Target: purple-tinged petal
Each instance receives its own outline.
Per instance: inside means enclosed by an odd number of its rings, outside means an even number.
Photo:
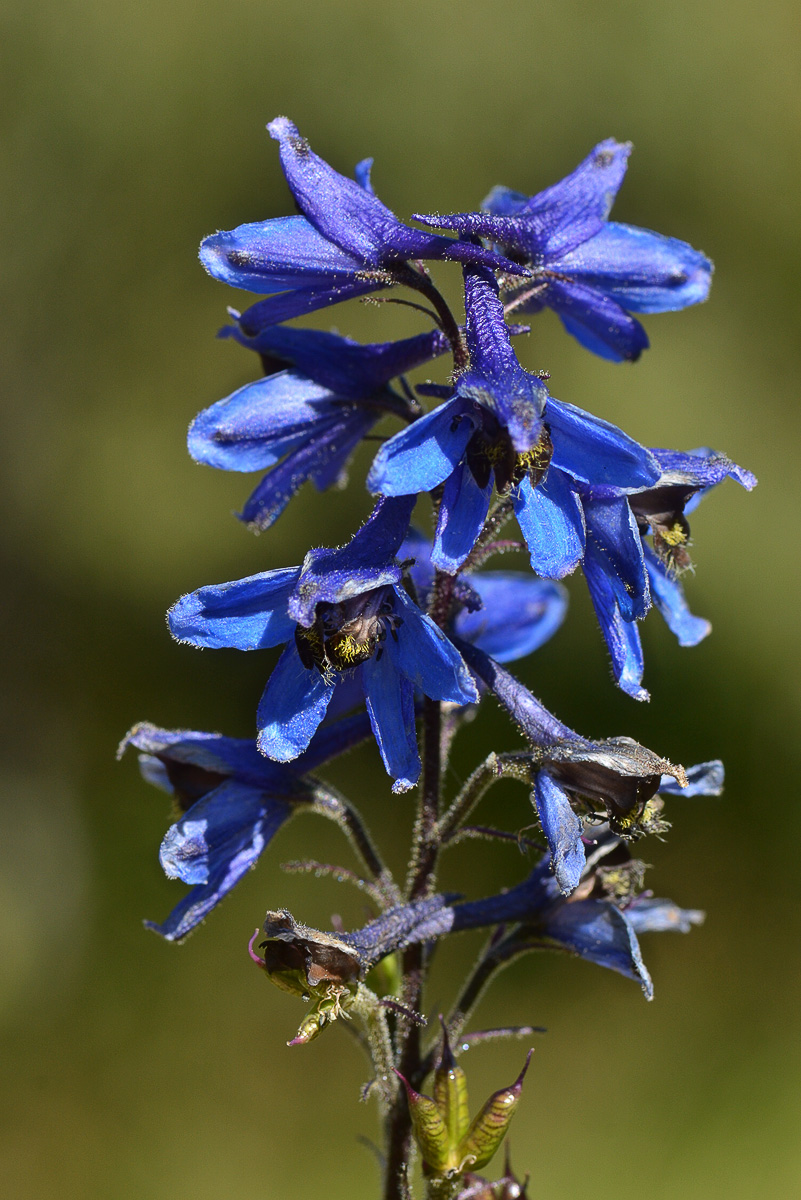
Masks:
[[[659,448],[651,450],[662,468],[662,475],[653,490],[675,489],[689,493],[684,503],[684,513],[690,513],[695,509],[708,490],[731,477],[747,490],[752,490],[757,485],[757,479],[751,472],[739,466],[726,456],[709,448],[705,447],[688,452]]]
[[[669,776],[663,776],[658,790],[662,793],[686,797],[709,796],[719,796],[723,791],[725,775],[723,763],[719,760],[711,760],[686,769],[687,787],[681,788],[676,780]]]
[[[289,801],[230,780],[220,786],[193,806],[186,815],[169,830],[162,844],[159,858],[167,875],[195,885],[188,895],[183,898],[163,924],[145,923],[170,941],[180,941],[192,931],[255,864],[263,850],[281,827],[293,814],[294,805]]]
[[[641,324],[627,313],[617,302],[599,289],[569,280],[550,278],[544,302],[558,313],[567,331],[585,347],[598,356],[614,361],[636,361],[650,344],[646,333]],[[521,309],[524,313],[527,309],[524,304]]]
[[[689,933],[693,927],[703,923],[706,915],[703,911],[682,909],[670,900],[655,898],[637,898],[624,912],[636,934],[648,932],[674,932]]]
[[[395,587],[396,611],[402,615],[403,623],[397,631],[397,643],[389,638],[385,646],[396,668],[430,698],[462,704],[475,703],[479,697],[470,672],[457,649],[436,624],[417,607],[402,587]]]
[[[629,695],[638,700],[644,701],[649,699],[649,694],[641,685],[644,666],[642,648],[636,622],[623,619],[615,594],[610,584],[605,562],[595,554],[592,544],[588,542],[583,567],[592,603],[611,657],[614,677],[619,687]]]
[[[398,583],[402,574],[394,559],[407,532],[416,496],[403,496],[398,498],[380,498],[369,518],[345,546],[337,549],[314,549],[307,552],[299,579],[289,601],[289,612],[295,621],[308,628],[313,623],[317,604],[321,602],[338,603],[373,589]]]
[[[287,615],[287,606],[290,595],[300,574],[300,568],[294,567],[260,573],[234,582],[204,587],[181,598],[168,612],[168,624],[173,638],[199,647],[250,650],[275,646],[290,639],[294,634],[295,623]]]
[[[644,616],[650,606],[650,593],[642,542],[636,520],[625,497],[592,499],[585,496],[583,503],[587,534],[587,554],[592,547],[592,554],[603,567],[624,619],[630,620]]]
[[[242,520],[254,529],[262,531],[268,528],[276,521],[299,488],[307,481],[312,480],[319,490],[324,490],[341,478],[347,462],[355,448],[375,422],[378,414],[361,410],[354,406],[342,406],[337,415],[326,423],[321,422],[311,440],[307,436],[300,445],[290,451],[281,463],[264,477],[251,494],[239,515]]]
[[[482,682],[495,696],[531,742],[537,746],[548,746],[564,738],[584,741],[554,716],[513,676],[482,650],[457,636],[454,640],[464,659]]]
[[[520,454],[530,450],[540,438],[548,393],[541,379],[525,371],[520,365],[512,346],[494,276],[484,268],[469,267],[464,270],[466,325],[466,338],[470,359],[470,367],[457,381],[457,394],[477,402],[494,413],[507,430],[515,448]]]
[[[341,282],[299,287],[269,296],[246,309],[238,319],[239,326],[246,336],[252,336],[266,328],[338,303],[363,296],[385,287],[391,282],[388,278],[353,278]]]
[[[456,573],[470,553],[483,527],[489,508],[493,487],[491,480],[484,488],[479,487],[467,463],[463,461],[453,471],[447,480],[444,487],[431,559],[435,566],[451,575]]]
[[[642,959],[635,931],[626,915],[608,902],[597,900],[583,900],[556,906],[546,919],[544,929],[546,936],[558,945],[596,964],[607,967],[640,982],[647,1000],[652,999],[653,989],[650,977]]]
[[[213,277],[232,286],[263,294],[273,294],[302,284],[308,287],[327,287],[350,280],[363,266],[362,261],[324,236],[304,216],[291,216],[242,225],[233,230],[220,232],[205,238],[200,247],[200,262]]]
[[[478,235],[525,253],[536,263],[546,262],[569,251],[595,235],[602,228],[624,177],[631,146],[608,139],[596,146],[590,154],[569,176],[537,195],[527,198],[504,188],[494,188],[482,206],[490,212],[456,214],[449,217],[415,215],[415,219],[434,226],[456,230],[460,235]]]
[[[195,461],[222,469],[246,472],[272,466],[287,452],[315,433],[315,425],[336,416],[340,406],[335,395],[330,390],[295,372],[286,370],[246,385],[199,414],[189,427],[188,450]]]
[[[461,459],[477,424],[472,404],[458,396],[416,421],[384,443],[375,458],[367,478],[367,486],[370,491],[388,496],[402,496],[431,490],[446,480]]]
[[[552,867],[558,884],[563,895],[569,895],[580,882],[586,859],[582,839],[582,822],[571,807],[569,796],[546,771],[539,771],[536,776],[534,790],[532,795],[538,816],[550,850]]]
[[[552,466],[544,479],[535,487],[527,477],[513,491],[512,500],[516,516],[530,553],[532,568],[542,577],[560,579],[571,573],[582,559],[585,545],[585,527],[582,507],[570,484],[569,478]]]
[[[268,758],[283,762],[291,761],[307,749],[316,730],[322,721],[335,687],[335,680],[327,680],[315,666],[308,669],[303,666],[294,641],[287,646],[272,673],[263,693],[257,712],[258,736],[258,749]]]
[[[392,790],[396,793],[407,791],[416,784],[420,774],[421,765],[417,744],[415,721],[414,690],[409,681],[399,674],[389,655],[385,653],[380,658],[374,657],[360,666],[368,714],[386,770],[394,779]]]
[[[567,609],[567,592],[560,585],[535,579],[520,572],[486,572],[469,576],[470,583],[482,600],[483,608],[473,612],[462,610],[455,619],[455,629],[459,636],[472,643],[502,664],[528,655],[545,643],[562,623]]]
[[[279,142],[282,166],[289,186],[301,211],[322,235],[364,264],[374,267],[405,260],[424,258],[450,258],[460,261],[484,262],[491,266],[525,274],[525,269],[485,249],[416,230],[404,224],[370,191],[336,171],[313,151],[290,120],[280,117],[268,124],[268,133]]]
[[[382,391],[391,380],[444,353],[449,347],[448,341],[438,329],[393,342],[362,344],[330,332],[282,325],[268,326],[250,337],[235,325],[224,327],[219,336],[234,338],[242,345],[264,356],[294,366],[298,372],[344,399],[367,399]]]
[[[671,631],[677,638],[680,646],[685,647],[695,646],[711,633],[712,626],[708,620],[695,616],[689,609],[681,583],[669,573],[662,562],[648,545],[643,547],[653,601]]]
[[[550,266],[580,282],[603,291],[629,311],[652,313],[678,310],[707,299],[713,267],[708,259],[685,242],[638,227],[609,222],[598,233]]]
[[[659,479],[661,472],[659,464],[651,452],[632,439],[617,427],[574,406],[549,397],[546,406],[545,418],[549,428],[553,445],[552,464],[585,483],[631,489],[651,486]]]

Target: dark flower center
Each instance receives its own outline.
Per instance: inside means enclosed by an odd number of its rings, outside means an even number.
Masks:
[[[530,450],[520,453],[515,450],[507,431],[499,425],[494,429],[486,425],[474,433],[467,447],[466,456],[469,467],[479,487],[486,487],[493,473],[496,490],[501,494],[528,477],[534,487],[544,478],[551,460],[553,447],[547,426],[543,426],[538,441]]]
[[[383,653],[383,644],[389,632],[397,641],[397,629],[404,621],[394,612],[394,596],[391,588],[381,587],[339,603],[321,603],[317,605],[314,624],[308,628],[296,626],[295,638],[301,660],[308,669],[315,667],[325,676],[334,671],[342,672]]]

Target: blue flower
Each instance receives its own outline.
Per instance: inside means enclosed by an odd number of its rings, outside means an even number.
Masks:
[[[561,950],[616,971],[639,982],[647,999],[653,999],[653,986],[639,947],[637,933],[653,931],[687,932],[705,919],[702,911],[682,909],[669,900],[634,894],[620,880],[636,879],[638,864],[629,861],[625,845],[606,828],[588,831],[582,844],[586,851],[575,894],[566,900],[546,855],[523,883],[497,896],[453,906],[452,932],[494,924],[519,923],[493,946],[495,959],[502,962],[529,950]],[[609,859],[616,860],[614,866],[604,866]]]
[[[590,351],[613,361],[636,360],[649,343],[645,330],[630,312],[652,313],[678,310],[707,299],[713,264],[685,242],[633,226],[607,221],[608,214],[624,177],[631,145],[608,139],[598,144],[571,175],[532,198],[503,187],[495,187],[485,199],[482,212],[440,216],[414,216],[425,224],[457,231],[461,236],[483,236],[531,268],[535,278],[512,292],[508,307],[531,313],[548,306],[558,313],[566,330]]]
[[[146,922],[147,926],[171,941],[183,940],[251,869],[282,825],[313,802],[313,781],[304,780],[303,775],[368,736],[369,726],[364,713],[321,728],[308,751],[289,765],[271,763],[258,753],[255,742],[202,732],[165,730],[148,723],[137,724],[121,742],[120,755],[131,745],[140,751],[140,769],[147,780],[171,794],[181,814],[165,835],[160,852],[160,862],[167,876],[193,886],[162,924]]]
[[[452,398],[393,437],[379,451],[368,477],[368,487],[375,493],[394,496],[429,491],[443,484],[432,561],[443,570],[456,573],[469,554],[486,520],[494,485],[500,493],[508,492],[537,573],[548,578],[561,578],[573,571],[585,553],[585,521],[577,490],[581,484],[630,489],[648,487],[659,478],[660,468],[653,455],[614,426],[549,395],[542,380],[521,368],[512,348],[494,277],[482,268],[465,268],[466,335],[471,364],[458,379]]]
[[[271,468],[247,501],[240,518],[258,530],[268,528],[283,511],[293,494],[309,479],[320,491],[340,481],[353,450],[379,419],[390,411],[409,421],[417,413],[409,400],[390,389],[390,380],[446,351],[448,340],[437,330],[396,342],[361,345],[345,337],[320,331],[278,326],[266,328],[250,339],[234,326],[221,331],[261,354],[268,376],[245,386],[201,413],[189,427],[188,450],[196,461],[227,470],[246,472]]]
[[[586,550],[582,565],[594,607],[611,656],[614,676],[619,686],[635,699],[648,700],[648,694],[641,684],[644,667],[642,649],[636,621],[645,615],[652,601],[682,646],[694,646],[712,630],[708,621],[692,615],[676,574],[691,565],[687,547],[691,533],[686,518],[709,490],[730,476],[750,491],[757,483],[753,475],[722,455],[706,448],[687,453],[659,448],[652,451],[660,467],[660,478],[650,487],[624,494],[619,489],[598,487],[582,488],[580,497],[587,530]],[[642,541],[647,534],[652,537],[653,547]]]
[[[718,794],[722,787],[722,765],[717,761],[692,768],[689,774],[626,736],[595,741],[580,736],[547,711],[531,692],[480,648],[457,641],[464,657],[484,685],[491,690],[534,748],[529,765],[533,804],[549,847],[550,859],[558,886],[566,896],[577,887],[585,868],[584,817],[595,816],[598,804],[614,830],[630,838],[643,835],[659,814],[649,803],[658,792],[692,795]]]
[[[528,274],[527,269],[479,246],[418,230],[401,223],[373,192],[370,182],[371,159],[358,164],[355,181],[343,176],[312,151],[289,119],[280,116],[268,125],[269,134],[279,142],[282,167],[301,215],[242,225],[232,231],[216,233],[202,241],[200,260],[210,275],[228,284],[268,296],[241,315],[242,328],[250,332],[398,282],[415,283],[409,261],[432,259],[478,262],[519,274]]]
[[[203,588],[182,598],[168,613],[172,636],[196,646],[250,650],[288,643],[265,688],[257,713],[259,750],[268,757],[286,763],[305,751],[339,686],[355,678],[363,691],[370,719],[386,768],[395,780],[392,790],[403,791],[414,785],[421,771],[415,731],[414,688],[431,698],[465,704],[478,699],[472,676],[449,639],[413,602],[402,585],[403,573],[395,558],[406,533],[415,498],[379,502],[369,520],[342,550],[310,550],[302,566],[270,571],[227,584]]]

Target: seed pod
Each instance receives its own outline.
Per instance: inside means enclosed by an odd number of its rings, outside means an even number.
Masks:
[[[450,1045],[444,1019],[440,1017],[443,1034],[443,1041],[440,1062],[435,1072],[433,1092],[433,1098],[443,1118],[448,1134],[450,1144],[453,1148],[458,1146],[467,1133],[469,1126],[468,1093],[465,1073],[456,1061]]]
[[[490,1097],[474,1120],[459,1147],[460,1162],[475,1169],[480,1169],[490,1161],[505,1136],[521,1095],[523,1082],[533,1050],[530,1050],[523,1068],[515,1083],[510,1087],[497,1091]]]
[[[442,1174],[447,1172],[455,1165],[453,1152],[444,1119],[436,1103],[429,1097],[416,1092],[400,1073],[395,1072],[405,1085],[415,1139],[422,1153],[426,1165],[433,1173]]]

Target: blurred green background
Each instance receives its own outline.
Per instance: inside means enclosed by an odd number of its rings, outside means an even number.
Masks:
[[[195,248],[206,233],[292,210],[265,121],[285,112],[339,170],[373,153],[378,193],[399,213],[472,208],[496,181],[532,192],[563,176],[604,136],[632,139],[636,148],[614,217],[688,239],[717,261],[712,303],[682,314],[646,318],[653,348],[631,369],[591,358],[545,313],[519,351],[525,366],[550,369],[553,394],[608,417],[648,444],[721,448],[761,477],[752,497],[728,483],[693,518],[697,574],[687,582],[694,610],[714,618],[714,636],[695,650],[679,650],[654,615],[645,627],[649,707],[615,691],[580,578],[571,585],[571,619],[522,674],[564,720],[589,735],[628,734],[683,763],[723,756],[730,780],[723,800],[673,800],[669,841],[645,847],[657,893],[709,911],[706,925],[688,937],[644,938],[657,998],[648,1006],[633,983],[583,963],[543,956],[518,964],[482,1003],[483,1021],[545,1024],[511,1140],[518,1169],[533,1172],[532,1195],[724,1199],[796,1196],[801,1188],[796,753],[800,705],[797,534],[789,515],[798,511],[799,40],[796,5],[787,2],[530,0],[324,3],[53,0],[6,7],[2,17],[4,302],[3,640],[8,684],[3,712],[0,913],[4,1195],[34,1198],[368,1197],[377,1194],[375,1164],[355,1135],[376,1133],[375,1112],[356,1103],[365,1065],[339,1028],[307,1049],[285,1049],[303,1010],[250,968],[244,945],[266,909],[285,905],[311,924],[362,921],[362,898],[334,883],[283,876],[279,862],[304,855],[349,861],[335,831],[299,820],[201,932],[177,949],[142,930],[141,917],[163,918],[181,890],[161,877],[156,855],[170,803],[139,780],[134,759],[115,765],[114,745],[136,719],[249,736],[270,655],[202,654],[170,643],[161,614],[184,590],[295,561],[308,545],[342,542],[368,509],[362,455],[349,493],[303,493],[271,534],[256,540],[232,518],[253,480],[196,467],[185,454],[184,429],[194,413],[256,375],[254,359],[213,335],[238,295],[203,275]],[[396,866],[411,822],[411,799],[392,797],[372,746],[330,772],[381,830]],[[445,883],[469,879],[475,894],[521,877],[517,850],[470,847],[447,862]],[[422,327],[404,310],[353,305],[322,315],[323,323],[369,341]],[[475,1099],[517,1074],[522,1046],[473,1049],[465,1060]],[[451,783],[466,774],[477,754],[516,744],[505,723],[488,713],[458,743]],[[445,953],[430,998],[434,1012],[478,946],[466,938]],[[525,793],[498,789],[495,819],[515,829],[529,819]]]

